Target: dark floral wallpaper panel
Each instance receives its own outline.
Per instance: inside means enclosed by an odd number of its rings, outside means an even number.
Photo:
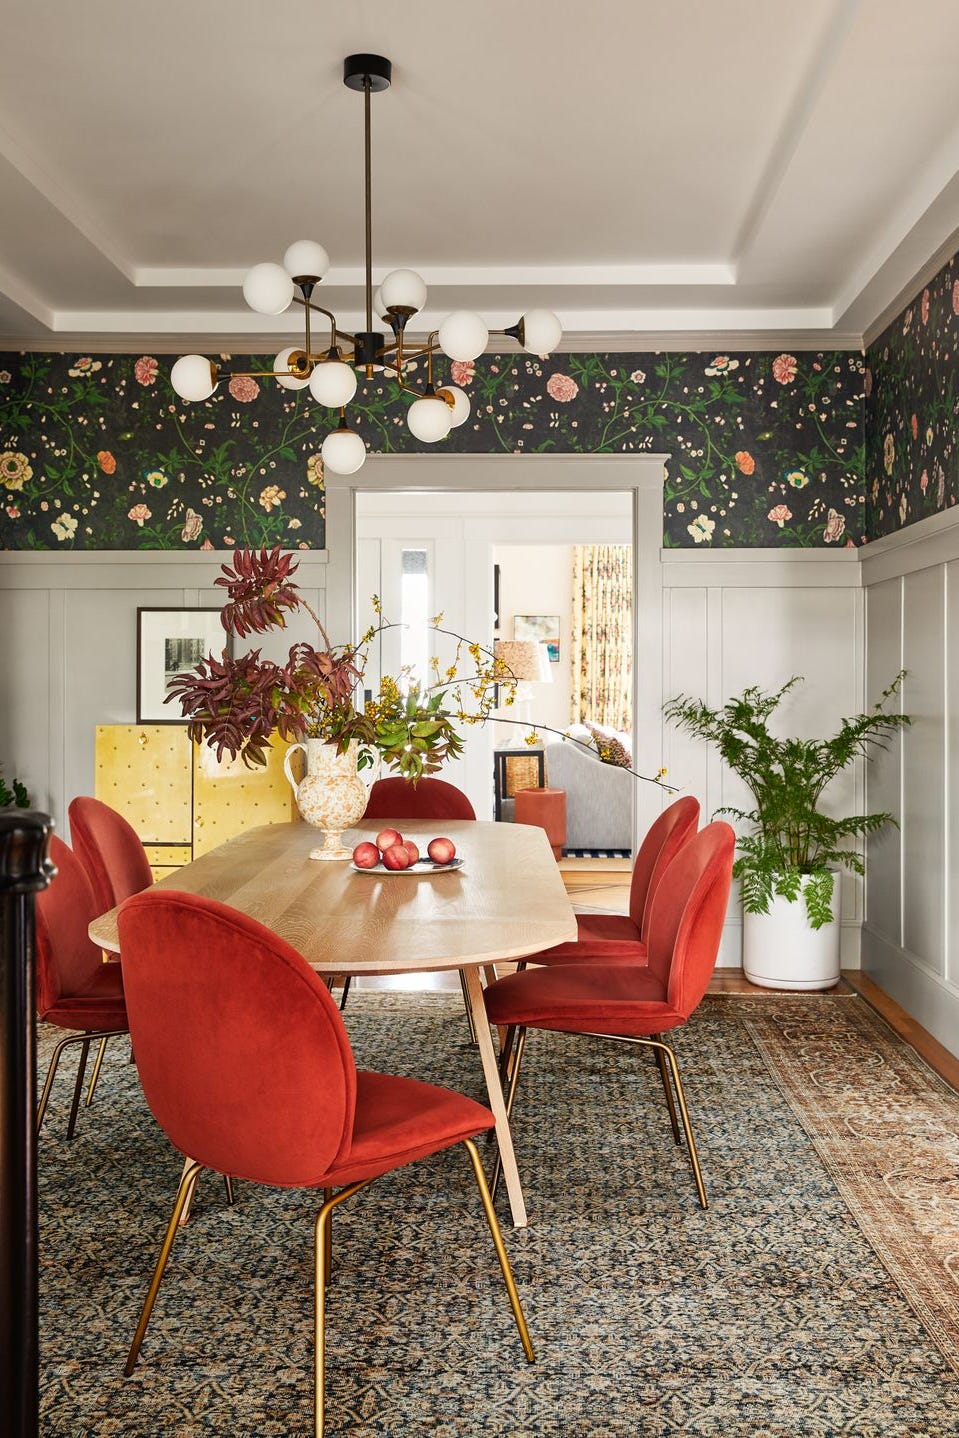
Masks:
[[[959,410],[959,256],[954,256],[915,297],[867,350],[865,379],[867,452],[867,534],[875,539],[957,504],[959,493],[959,450],[956,445]]]
[[[438,450],[478,453],[573,453],[670,452],[664,504],[664,544],[685,547],[808,547],[864,543],[863,364],[858,353],[770,352],[733,353],[561,354],[548,360],[502,354],[449,365],[450,377],[471,396],[472,415]],[[247,375],[224,380],[212,400],[191,406],[176,398],[169,383],[170,357],[0,354],[0,547],[8,549],[180,549],[259,545],[318,548],[324,545],[323,477],[319,451],[332,417],[308,396]],[[405,425],[405,400],[380,380],[359,388],[348,416],[374,453],[429,451]],[[254,358],[235,367],[269,369],[273,360]]]

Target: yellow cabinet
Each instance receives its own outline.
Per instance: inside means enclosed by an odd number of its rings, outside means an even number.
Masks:
[[[144,842],[156,878],[162,876],[246,829],[265,823],[286,822],[297,817],[294,799],[282,766],[288,743],[275,737],[265,768],[247,769],[240,760],[218,762],[208,746],[191,744],[183,727],[166,725],[97,725],[95,747],[95,796],[125,816]]]

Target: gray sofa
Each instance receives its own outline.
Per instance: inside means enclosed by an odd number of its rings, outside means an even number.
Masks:
[[[602,761],[596,753],[577,744],[557,737],[545,745],[546,782],[549,787],[560,789],[566,792],[567,849],[617,849],[632,851],[633,805],[636,780],[628,770]]]

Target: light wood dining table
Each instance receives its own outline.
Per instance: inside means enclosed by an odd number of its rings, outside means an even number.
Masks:
[[[463,867],[421,875],[381,869],[356,872],[348,861],[314,861],[307,856],[317,843],[316,830],[302,822],[260,826],[246,831],[158,882],[160,887],[213,897],[259,921],[294,947],[320,975],[389,975],[448,970],[461,970],[492,1111],[514,1226],[526,1226],[527,1217],[490,1027],[485,1012],[480,970],[498,962],[517,960],[577,936],[574,914],[544,830],[528,825],[458,820],[403,820],[395,825],[424,850],[429,839],[441,834],[453,840]],[[106,951],[119,952],[116,908],[92,922],[89,937]],[[348,847],[376,836],[390,821],[378,821],[351,829],[343,838]]]

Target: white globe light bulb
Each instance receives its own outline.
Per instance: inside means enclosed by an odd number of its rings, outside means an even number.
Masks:
[[[372,304],[373,311],[380,319],[385,319],[387,312],[382,296],[382,290],[378,288],[374,294]]]
[[[361,437],[351,430],[342,428],[330,432],[324,440],[321,449],[321,454],[324,466],[333,472],[345,475],[353,474],[360,469],[366,458],[366,447]]]
[[[448,437],[452,424],[452,409],[442,398],[431,396],[418,399],[411,405],[407,413],[407,422],[410,430],[416,438],[426,443],[435,443]]]
[[[330,262],[328,254],[324,247],[316,242],[308,240],[300,240],[290,245],[284,256],[283,267],[290,277],[295,279],[299,278],[317,281],[322,280],[328,270]]]
[[[295,350],[295,346],[280,351],[276,356],[273,363],[273,370],[281,387],[290,390],[301,390],[309,385],[309,379],[291,375],[289,371],[289,359]]]
[[[414,271],[407,269],[400,269],[389,273],[382,282],[379,288],[381,302],[387,311],[391,308],[407,309],[417,313],[425,306],[427,295],[427,287],[422,278]]]
[[[172,367],[170,376],[173,389],[182,399],[193,402],[206,400],[214,393],[217,383],[210,360],[200,355],[187,355],[177,360]]]
[[[522,320],[524,336],[523,347],[526,351],[539,356],[546,356],[552,353],[562,338],[562,327],[558,318],[553,312],[545,309],[533,309],[523,315]]]
[[[283,267],[270,261],[253,266],[243,281],[243,295],[249,306],[257,312],[270,315],[278,315],[287,309],[293,298],[294,290],[293,280]]]
[[[464,311],[452,312],[441,324],[438,333],[440,348],[451,359],[466,362],[476,359],[484,350],[489,338],[488,328],[480,316],[472,312]]]
[[[341,408],[350,402],[354,395],[357,387],[357,376],[352,367],[340,361],[328,360],[317,362],[308,381],[312,395],[319,403],[332,408]]]
[[[452,427],[459,427],[468,419],[471,412],[471,404],[468,396],[462,388],[449,384],[444,384],[441,390],[437,391],[438,395],[450,395],[454,401],[451,411],[452,421]]]

